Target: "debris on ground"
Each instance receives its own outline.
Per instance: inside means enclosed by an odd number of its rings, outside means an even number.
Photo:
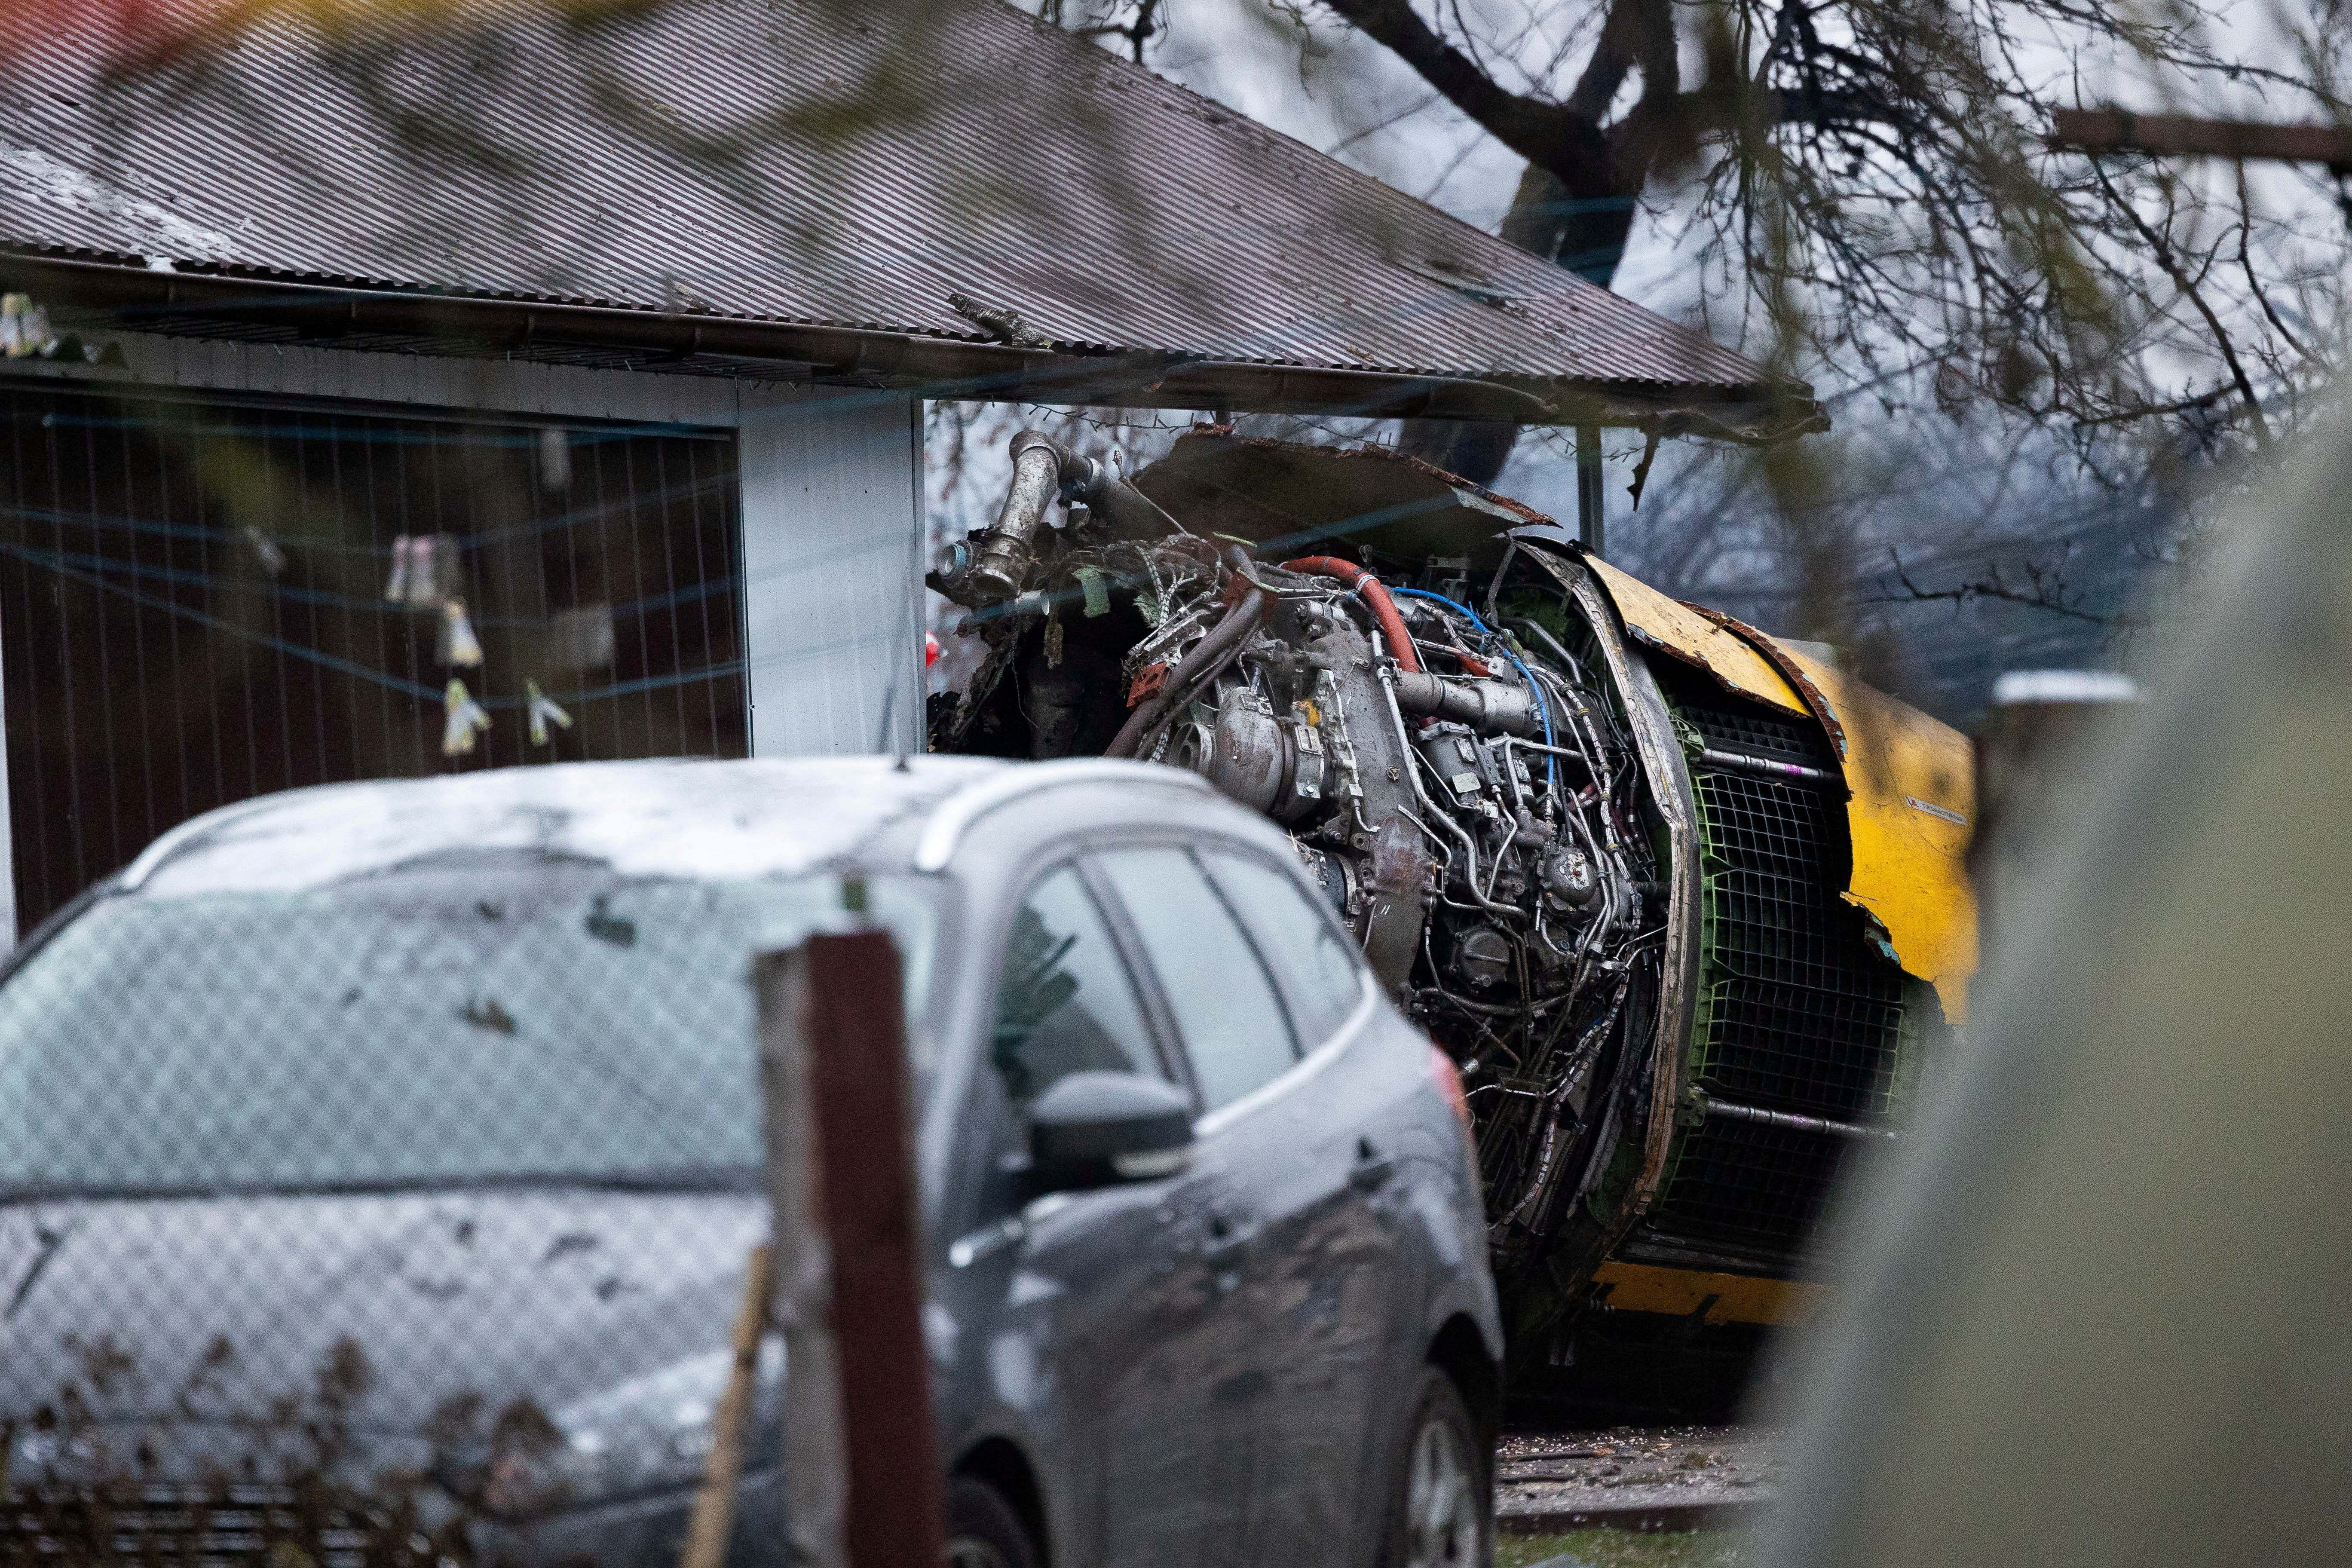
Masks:
[[[1780,1434],[1753,1428],[1724,1426],[1675,1426],[1547,1434],[1518,1434],[1503,1437],[1496,1450],[1496,1518],[1499,1531],[1513,1536],[1607,1525],[1623,1531],[1689,1531],[1735,1525],[1774,1493],[1780,1479]]]

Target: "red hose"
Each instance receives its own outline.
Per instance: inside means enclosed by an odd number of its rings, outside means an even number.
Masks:
[[[1359,564],[1335,557],[1315,556],[1283,563],[1285,571],[1332,577],[1359,591],[1371,608],[1391,652],[1402,671],[1418,674],[1422,668],[1412,639],[1390,595],[1375,575]]]

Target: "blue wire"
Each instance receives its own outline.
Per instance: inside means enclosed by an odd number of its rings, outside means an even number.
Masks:
[[[1470,608],[1448,597],[1432,592],[1396,586],[1387,591],[1392,595],[1402,595],[1434,601],[1459,613],[1482,633],[1495,640],[1498,649],[1521,675],[1536,701],[1547,747],[1556,744],[1547,700],[1539,684],[1520,660],[1503,646],[1501,638]],[[1557,759],[1549,751],[1546,754],[1548,783],[1557,794]]]

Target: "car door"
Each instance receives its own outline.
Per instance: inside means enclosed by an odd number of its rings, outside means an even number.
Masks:
[[[1276,1409],[1277,1387],[1291,1376],[1281,1281],[1299,1267],[1285,1255],[1301,1245],[1300,1226],[1313,1226],[1328,1195],[1305,1146],[1319,1140],[1310,1105],[1283,1086],[1301,1063],[1297,1027],[1272,968],[1193,851],[1166,843],[1105,848],[1096,859],[1117,895],[1166,1001],[1203,1106],[1195,1155],[1228,1179],[1212,1222],[1212,1244],[1227,1255],[1215,1283],[1230,1295],[1248,1335],[1231,1358],[1201,1369],[1214,1426],[1246,1468],[1247,1484],[1222,1502],[1244,1513],[1246,1523],[1218,1563],[1267,1560],[1268,1500],[1295,1490],[1292,1466],[1330,1458],[1321,1448],[1283,1453],[1286,1417]],[[1316,1542],[1290,1563],[1315,1562],[1328,1543]],[[1325,1526],[1344,1531],[1346,1521],[1326,1514]]]
[[[1250,1563],[1352,1563],[1369,1542],[1381,1502],[1367,1483],[1379,1470],[1382,1435],[1372,1421],[1382,1377],[1394,1377],[1411,1302],[1418,1299],[1417,1253],[1402,1245],[1401,1161],[1391,1102],[1421,1088],[1387,1056],[1354,1047],[1355,1036],[1381,1023],[1358,950],[1290,868],[1250,847],[1202,846],[1196,855],[1275,973],[1307,1058],[1300,1081],[1258,1118],[1283,1158],[1267,1163],[1275,1220],[1261,1247],[1254,1286],[1270,1373],[1248,1556]]]
[[[1003,1293],[994,1326],[992,1372],[1007,1404],[1048,1405],[1058,1475],[1071,1479],[1103,1562],[1122,1567],[1231,1561],[1244,1519],[1231,1499],[1245,1493],[1242,1464],[1212,1399],[1216,1371],[1248,1353],[1226,1256],[1213,1235],[1231,1179],[1215,1159],[1197,1160],[1177,1177],[1029,1200],[1017,1177],[1027,1138],[1023,1110],[1064,1073],[1086,1069],[1145,1072],[1182,1081],[1161,1041],[1166,1026],[1155,994],[1138,984],[1124,943],[1078,864],[1066,861],[1032,881],[1014,910],[1000,963],[987,1055],[996,1092],[998,1164],[1007,1173],[996,1231],[977,1231],[968,1258],[1018,1231],[1018,1244],[992,1261]]]

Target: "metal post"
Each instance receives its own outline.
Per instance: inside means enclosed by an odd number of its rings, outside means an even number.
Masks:
[[[1970,873],[1976,890],[1981,948],[1990,957],[2000,928],[2032,868],[2053,850],[2053,824],[2062,823],[2071,803],[2061,797],[2074,763],[2138,695],[2131,678],[2107,671],[2070,670],[2009,671],[1996,681],[1982,733],[1976,742],[1977,819],[1969,848]]]
[[[1597,426],[1580,426],[1576,428],[1577,489],[1580,540],[1591,553],[1605,557],[1605,511],[1600,431]]]
[[[898,957],[886,931],[814,936],[801,950],[762,957],[758,967],[778,1251],[777,1309],[786,1335],[786,1478],[794,1545],[822,1568],[895,1568],[940,1562],[946,1536],[921,1319],[921,1241]],[[824,1467],[824,1477],[801,1474],[810,1465]]]

